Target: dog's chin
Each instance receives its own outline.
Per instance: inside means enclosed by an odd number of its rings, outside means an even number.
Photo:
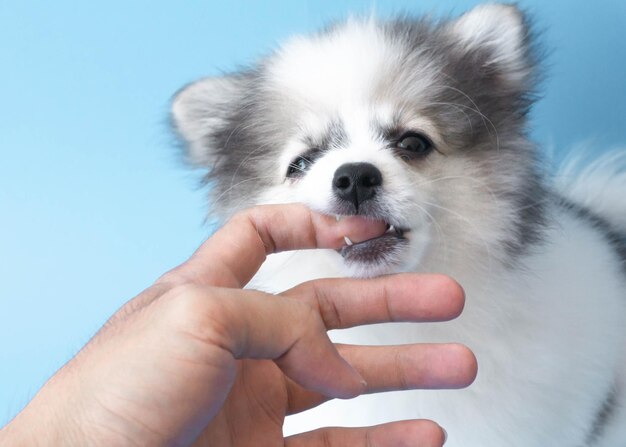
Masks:
[[[392,227],[384,235],[358,243],[347,245],[336,251],[341,255],[346,272],[349,276],[365,278],[406,271],[409,264],[410,255],[412,251],[409,230],[396,229]]]
[[[368,278],[397,273],[405,271],[401,266],[400,263],[396,264],[374,263],[350,262],[352,263],[344,263],[345,270],[344,274],[347,276],[357,278]]]

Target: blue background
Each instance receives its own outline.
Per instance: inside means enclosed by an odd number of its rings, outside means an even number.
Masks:
[[[313,30],[328,20],[340,18],[351,12],[433,12],[437,15],[461,12],[478,2],[431,0],[361,2],[341,1],[209,2],[122,1],[90,2],[13,0],[0,3],[0,427],[22,408],[44,381],[82,346],[113,311],[165,271],[186,258],[211,230],[203,222],[206,194],[198,187],[200,174],[183,168],[166,127],[169,97],[180,86],[199,77],[234,68],[267,51],[290,34]],[[598,152],[626,142],[626,1],[527,0],[519,3],[534,14],[548,49],[549,80],[544,84],[544,97],[533,112],[534,138],[561,157],[571,146],[592,138]]]

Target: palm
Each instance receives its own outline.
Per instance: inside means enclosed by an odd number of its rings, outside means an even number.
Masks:
[[[193,446],[201,446],[217,445],[229,447],[258,446],[283,446],[282,427],[289,403],[287,383],[283,374],[273,361],[263,360],[243,360],[238,362],[237,369],[237,376],[224,405],[220,411],[204,430]]]

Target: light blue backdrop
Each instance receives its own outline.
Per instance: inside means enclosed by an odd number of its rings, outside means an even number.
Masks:
[[[33,2],[12,0],[0,3],[0,425],[7,422],[29,399],[47,377],[75,353],[115,309],[176,263],[182,261],[209,233],[203,224],[204,192],[197,188],[199,174],[185,170],[176,156],[166,125],[168,98],[180,86],[197,77],[233,68],[270,49],[276,42],[294,33],[305,32],[349,12],[377,11],[384,16],[395,11],[460,13],[477,1],[428,0],[363,2],[334,0],[302,2],[287,0],[269,2],[143,1],[74,2],[65,0]],[[545,146],[553,147],[559,155],[581,140],[595,139],[598,151],[626,142],[626,1],[527,0],[519,2],[534,13],[551,54],[544,98],[534,112],[535,138]]]

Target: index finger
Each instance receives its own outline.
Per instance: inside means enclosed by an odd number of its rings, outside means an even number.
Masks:
[[[268,254],[297,249],[323,248],[338,249],[344,245],[344,237],[348,236],[353,242],[360,242],[383,234],[386,229],[384,222],[373,220],[360,216],[345,217],[339,221],[332,217],[317,213],[300,204],[288,205],[264,205],[251,208],[236,214],[195,252],[189,260],[169,273],[169,278],[174,277],[201,284],[225,287],[243,287],[254,275]]]
[[[309,281],[298,285],[280,294],[304,300],[318,311],[327,329],[342,329],[360,325],[387,322],[434,322],[450,320],[459,316],[463,310],[465,302],[465,293],[459,283],[447,276],[439,274],[426,274],[405,273],[366,279],[331,278]]]

